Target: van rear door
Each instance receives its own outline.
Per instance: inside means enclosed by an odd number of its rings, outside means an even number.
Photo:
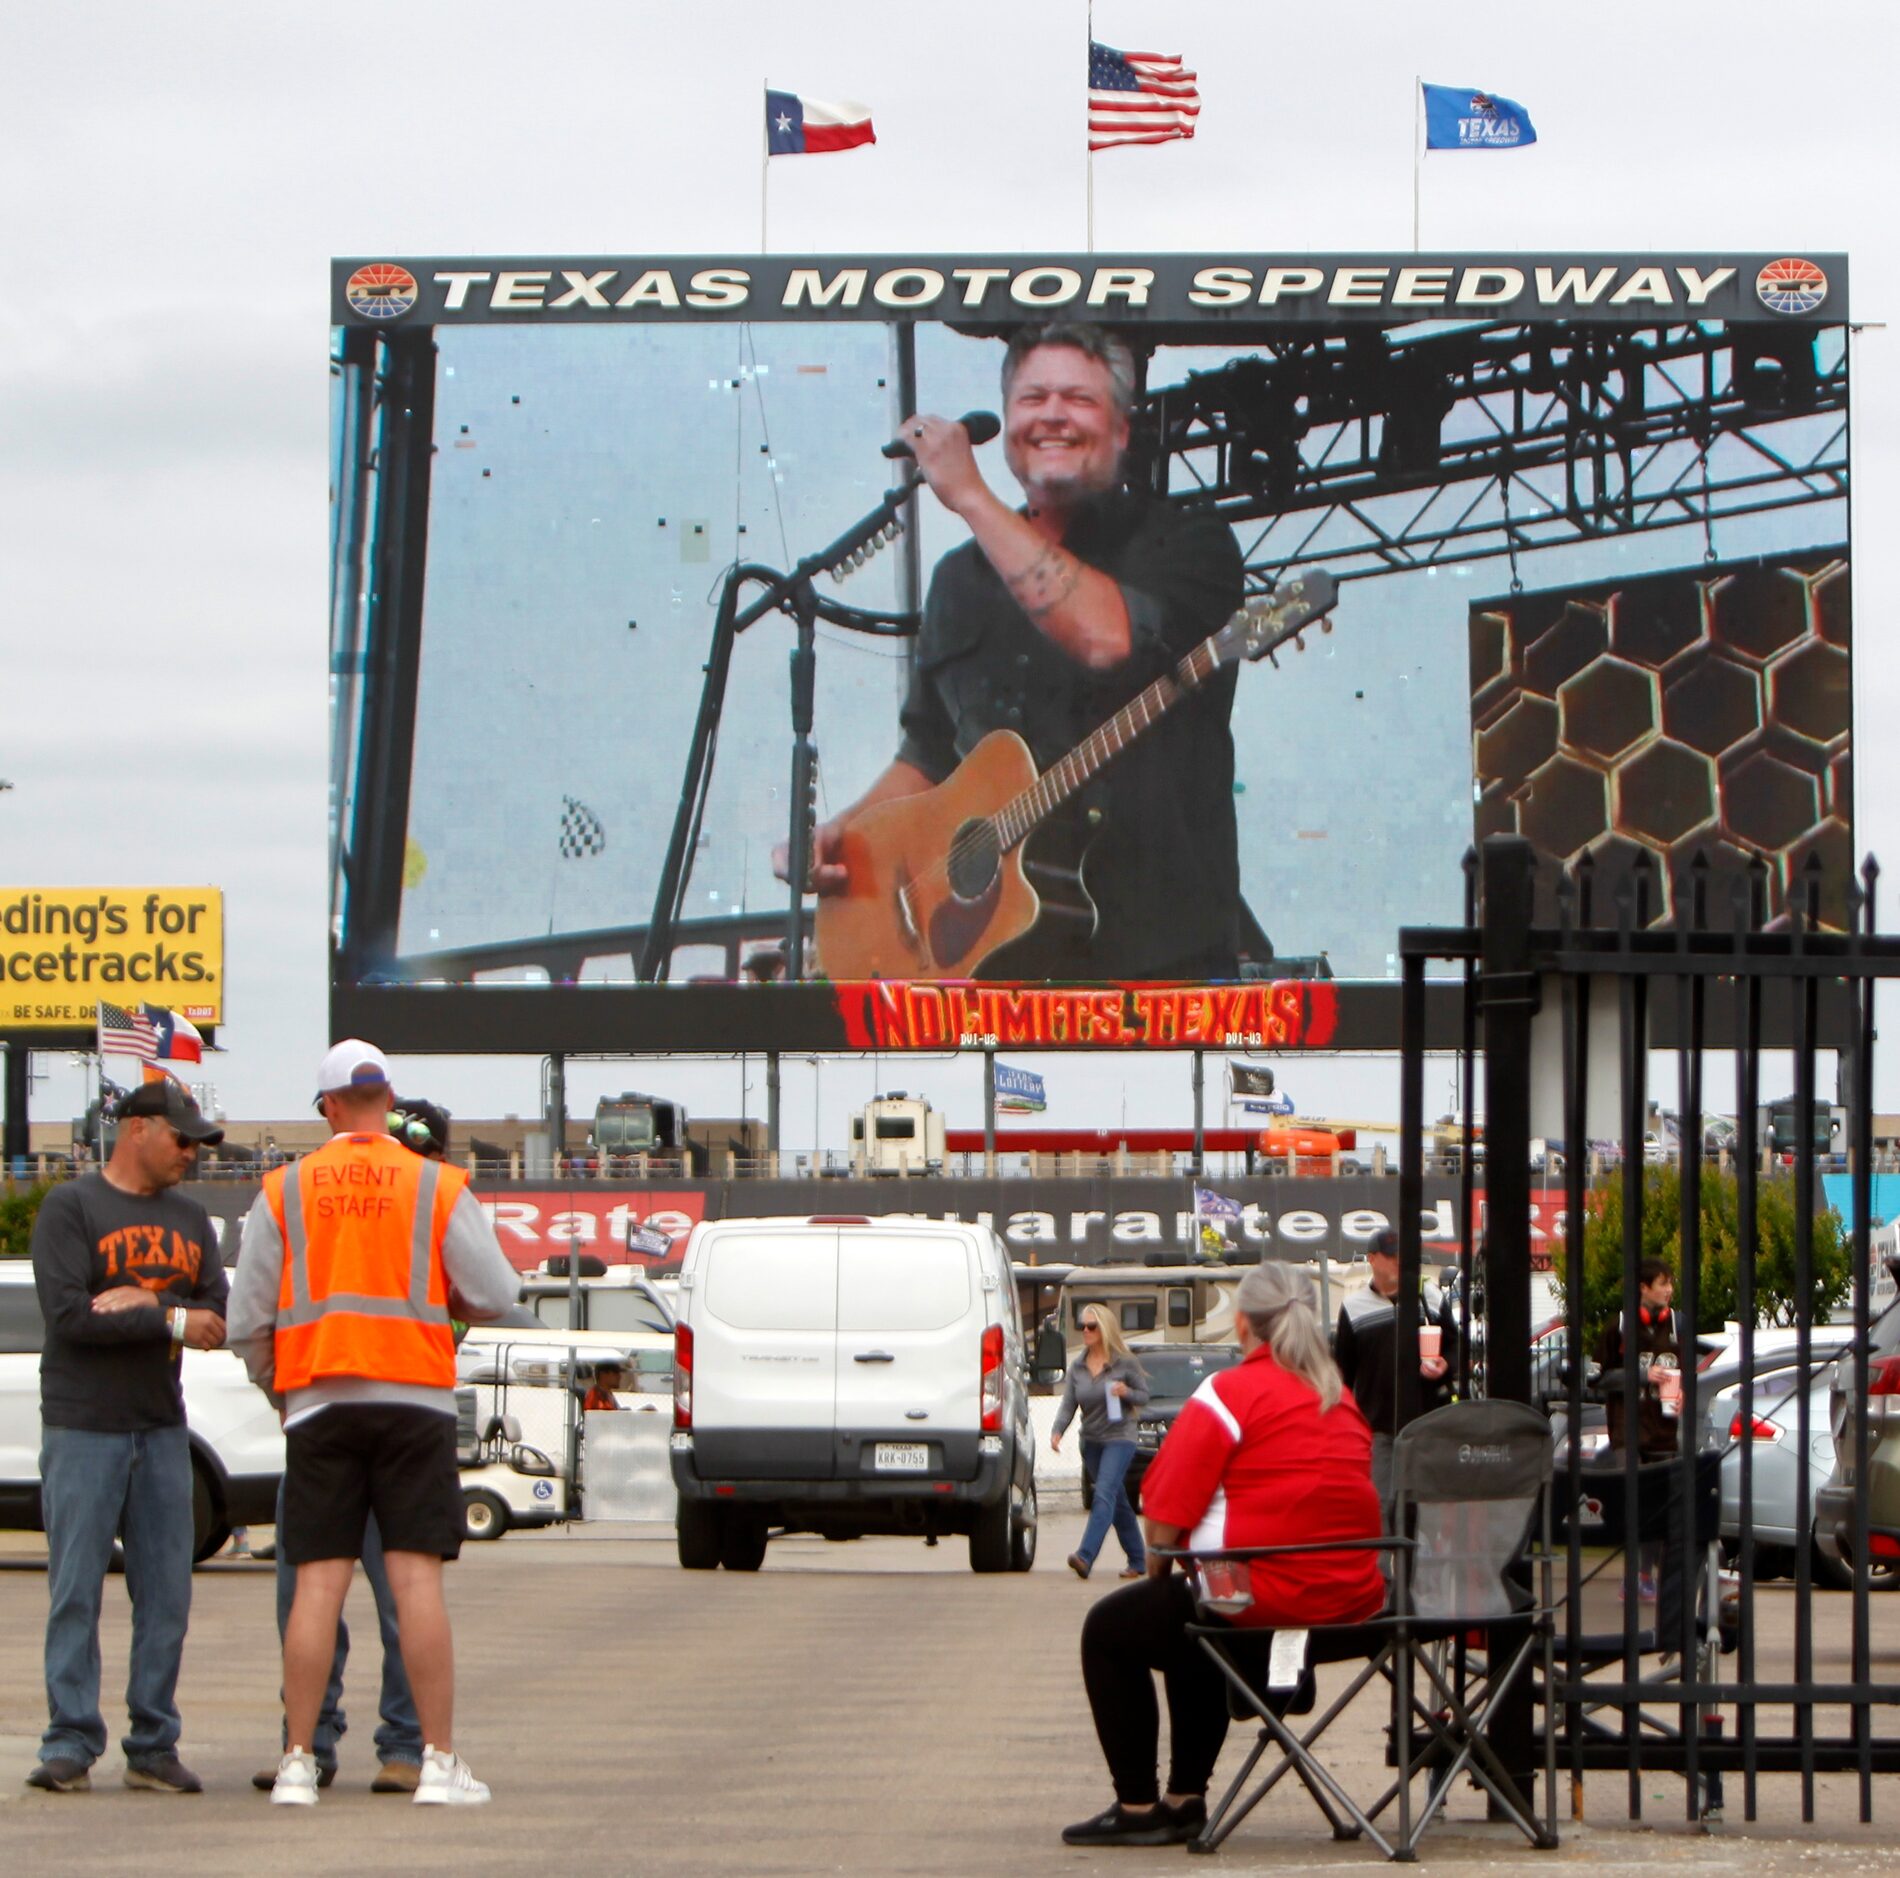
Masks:
[[[838,1230],[800,1226],[785,1232],[753,1229],[706,1233],[695,1277],[696,1300],[689,1313],[694,1339],[694,1445],[704,1478],[812,1480],[833,1478],[837,1340]]]
[[[982,1330],[988,1318],[973,1247],[966,1235],[866,1226],[846,1226],[838,1233],[837,1444],[839,1473],[846,1478],[898,1477],[908,1473],[966,1480],[977,1474]]]

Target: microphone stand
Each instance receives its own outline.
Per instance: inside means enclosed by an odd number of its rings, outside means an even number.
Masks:
[[[861,564],[883,539],[892,539],[901,528],[901,514],[925,479],[912,467],[877,506],[826,547],[802,559],[788,574],[757,564],[736,563],[724,580],[678,807],[636,976],[639,983],[665,982],[675,930],[703,817],[734,639],[768,613],[780,609],[793,617],[797,634],[790,661],[793,744],[788,848],[791,895],[786,928],[787,978],[802,980],[806,924],[803,883],[810,877],[815,805],[817,751],[813,738],[817,620],[880,636],[906,636],[916,631],[916,616],[881,614],[820,597],[814,584],[817,575]],[[737,594],[748,583],[760,583],[765,590],[741,610]]]

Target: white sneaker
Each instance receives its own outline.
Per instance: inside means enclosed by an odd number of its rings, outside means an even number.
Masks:
[[[474,1777],[466,1762],[453,1752],[440,1752],[431,1747],[425,1747],[413,1803],[437,1805],[476,1805],[487,1803],[492,1796],[489,1787]]]
[[[273,1805],[315,1806],[319,1797],[319,1771],[313,1754],[306,1751],[291,1750],[282,1757],[270,1796]]]

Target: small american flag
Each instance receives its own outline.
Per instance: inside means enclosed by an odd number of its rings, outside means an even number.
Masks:
[[[1195,73],[1185,68],[1179,56],[1122,51],[1091,40],[1089,62],[1089,149],[1093,151],[1124,144],[1148,144],[1193,137],[1200,106]]]
[[[159,1043],[156,1025],[141,1011],[132,1011],[100,1000],[97,1007],[98,1047],[100,1055],[113,1054],[130,1056],[149,1061],[156,1057]]]

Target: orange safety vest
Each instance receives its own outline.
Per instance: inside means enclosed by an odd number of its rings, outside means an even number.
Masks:
[[[454,1347],[442,1250],[450,1216],[468,1182],[465,1170],[415,1155],[384,1134],[338,1137],[294,1164],[268,1173],[262,1186],[285,1247],[275,1338],[275,1383],[283,1393],[341,1376],[448,1389],[455,1383]]]

